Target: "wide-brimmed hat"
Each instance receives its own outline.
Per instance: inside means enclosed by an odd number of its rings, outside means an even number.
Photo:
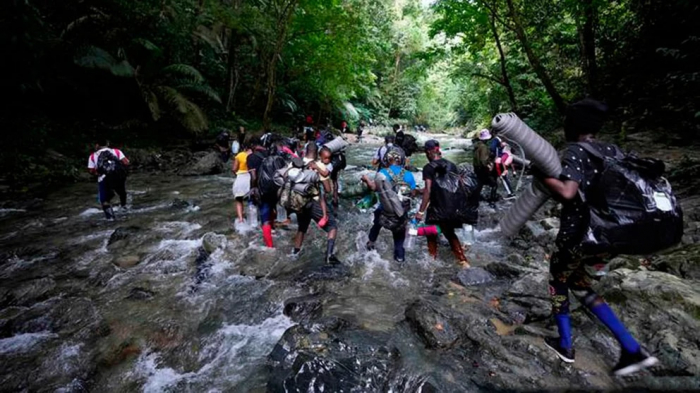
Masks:
[[[488,140],[492,138],[492,136],[489,130],[487,129],[482,129],[479,133],[479,134],[478,138],[481,140]]]

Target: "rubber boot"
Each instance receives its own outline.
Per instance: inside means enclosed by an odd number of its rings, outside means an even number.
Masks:
[[[429,254],[434,258],[436,259],[438,255],[438,237],[436,236],[428,236],[427,238],[428,250]]]
[[[461,243],[458,237],[455,236],[449,239],[449,243],[453,253],[457,259],[459,265],[466,268],[471,266],[467,258],[464,254],[464,251]]]
[[[269,248],[273,248],[272,227],[270,224],[264,224],[262,227],[263,234],[263,238],[265,245]]]

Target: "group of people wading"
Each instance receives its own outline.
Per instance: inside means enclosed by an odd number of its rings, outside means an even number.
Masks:
[[[507,145],[486,129],[479,132],[474,152],[474,168],[456,164],[444,158],[438,140],[427,140],[419,150],[413,136],[404,133],[397,124],[373,157],[376,172],[362,177],[362,181],[376,194],[378,201],[365,250],[373,250],[382,228],[391,232],[393,239],[393,259],[399,263],[405,262],[407,237],[425,236],[430,256],[437,259],[440,234],[445,237],[459,266],[469,269],[470,265],[456,231],[465,224],[474,225],[478,219],[478,208],[482,187],[491,186],[491,193],[487,199],[491,204],[497,200],[497,179],[502,178],[508,198],[514,193],[506,176],[513,157]],[[224,160],[233,155],[232,170],[237,175],[233,187],[237,221],[245,221],[244,201],[250,200],[249,221],[255,222],[259,214],[265,247],[274,247],[272,232],[275,226],[288,224],[290,215],[295,213],[298,225],[292,253],[299,254],[312,220],[328,235],[324,261],[333,264],[341,263],[334,252],[338,230],[337,215],[339,207],[339,172],[346,167],[345,142],[327,129],[316,129],[309,118],[296,139],[272,134],[246,139],[239,133],[238,139],[223,134],[220,152]],[[569,291],[609,329],[620,344],[622,357],[613,370],[615,375],[626,375],[657,363],[657,359],[649,354],[631,335],[604,300],[592,290],[591,266],[607,263],[601,255],[583,255],[579,247],[588,224],[587,208],[581,197],[595,188],[605,162],[596,156],[606,157],[619,149],[614,146],[594,141],[595,134],[601,129],[607,110],[605,105],[593,100],[585,100],[569,106],[565,126],[566,139],[571,143],[563,156],[561,177],[555,178],[533,173],[562,204],[561,229],[556,241],[557,251],[550,259],[550,290],[553,314],[560,338],[545,338],[545,345],[566,363],[575,361],[569,313]],[[126,206],[125,169],[129,162],[121,151],[109,148],[103,139],[96,144],[96,151],[90,156],[88,167],[98,178],[100,200],[107,219],[114,219],[114,213],[109,202],[117,192],[122,206]],[[421,149],[429,162],[422,168],[423,189],[419,189],[408,161],[410,156]],[[586,143],[595,146],[596,152],[590,154],[575,143]],[[411,218],[412,198],[420,196],[417,212]],[[287,221],[277,222],[277,215],[286,215]],[[360,125],[358,136],[362,136],[364,124]],[[341,128],[348,130],[346,122]]]

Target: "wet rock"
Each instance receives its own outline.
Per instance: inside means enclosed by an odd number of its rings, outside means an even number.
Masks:
[[[700,375],[700,290],[694,281],[685,280],[673,275],[656,271],[618,269],[610,273],[596,286],[597,290],[610,304],[635,337],[660,359],[664,375],[675,376]]]
[[[560,226],[560,222],[559,218],[555,217],[551,217],[540,221],[540,225],[546,230],[556,229],[558,230]]]
[[[488,283],[495,279],[494,275],[480,267],[473,267],[468,269],[463,269],[458,272],[455,278],[457,282],[464,286],[470,286]]]
[[[51,278],[41,278],[39,279],[31,280],[10,291],[7,296],[9,296],[12,300],[12,305],[29,305],[48,298],[56,287],[56,282]]]
[[[225,235],[217,234],[212,232],[208,232],[203,236],[202,241],[202,246],[208,253],[212,253],[218,249],[222,249],[226,247],[227,243],[227,239]]]
[[[538,272],[530,273],[513,283],[507,293],[510,299],[515,303],[525,307],[528,311],[528,320],[547,318],[551,313],[551,305],[548,290],[548,273],[544,271]]]
[[[639,259],[635,257],[625,256],[614,257],[608,264],[607,267],[608,271],[612,271],[618,269],[626,268],[627,269],[636,269],[640,266]]]
[[[133,300],[148,300],[154,297],[156,293],[149,289],[140,287],[136,287],[131,289],[126,299]]]
[[[385,334],[363,331],[348,331],[340,333],[312,332],[299,325],[288,329],[268,356],[268,361],[271,370],[267,386],[267,391],[310,392],[325,392],[377,391],[387,384],[399,363],[400,353],[396,348],[387,346],[388,338]]]
[[[406,309],[405,316],[408,323],[425,344],[427,348],[448,348],[454,346],[461,337],[460,325],[456,324],[451,316],[453,312],[436,303],[425,301],[416,301]]]
[[[507,258],[511,259],[511,256],[517,257],[516,260],[519,258],[521,259],[520,263],[492,262],[485,266],[485,270],[489,272],[495,276],[501,278],[511,279],[519,277],[527,273],[529,271],[522,267],[525,263],[524,258],[516,254],[512,254]]]
[[[126,227],[120,227],[116,229],[111,235],[108,241],[108,246],[111,246],[117,242],[124,240],[128,240],[132,238],[137,234],[141,232],[141,228],[136,226],[128,226]]]
[[[700,280],[700,245],[690,245],[664,255],[660,255],[652,260],[651,265],[652,269],[672,274],[682,278]]]
[[[306,324],[321,316],[322,310],[322,304],[318,295],[310,295],[306,296],[298,297],[286,300],[284,306],[284,314],[297,323]]]
[[[196,162],[189,164],[177,174],[184,176],[198,176],[218,174],[223,172],[224,168],[224,163],[222,162],[219,154],[215,152],[209,152],[203,156],[197,155],[194,158]]]
[[[194,204],[188,201],[176,198],[171,203],[170,207],[173,209],[180,210],[189,208],[193,206],[194,206]]]
[[[116,258],[113,262],[115,265],[121,268],[125,269],[130,268],[137,265],[141,260],[141,258],[137,255],[127,255],[129,256],[124,256]]]

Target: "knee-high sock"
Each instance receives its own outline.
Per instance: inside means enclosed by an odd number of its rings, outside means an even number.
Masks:
[[[263,239],[266,246],[266,247],[273,248],[272,230],[272,226],[268,223],[267,223],[262,226],[263,235]]]
[[[583,303],[612,333],[621,345],[622,349],[630,353],[637,353],[640,349],[640,345],[631,335],[606,302],[598,295],[591,291],[584,299]]]

